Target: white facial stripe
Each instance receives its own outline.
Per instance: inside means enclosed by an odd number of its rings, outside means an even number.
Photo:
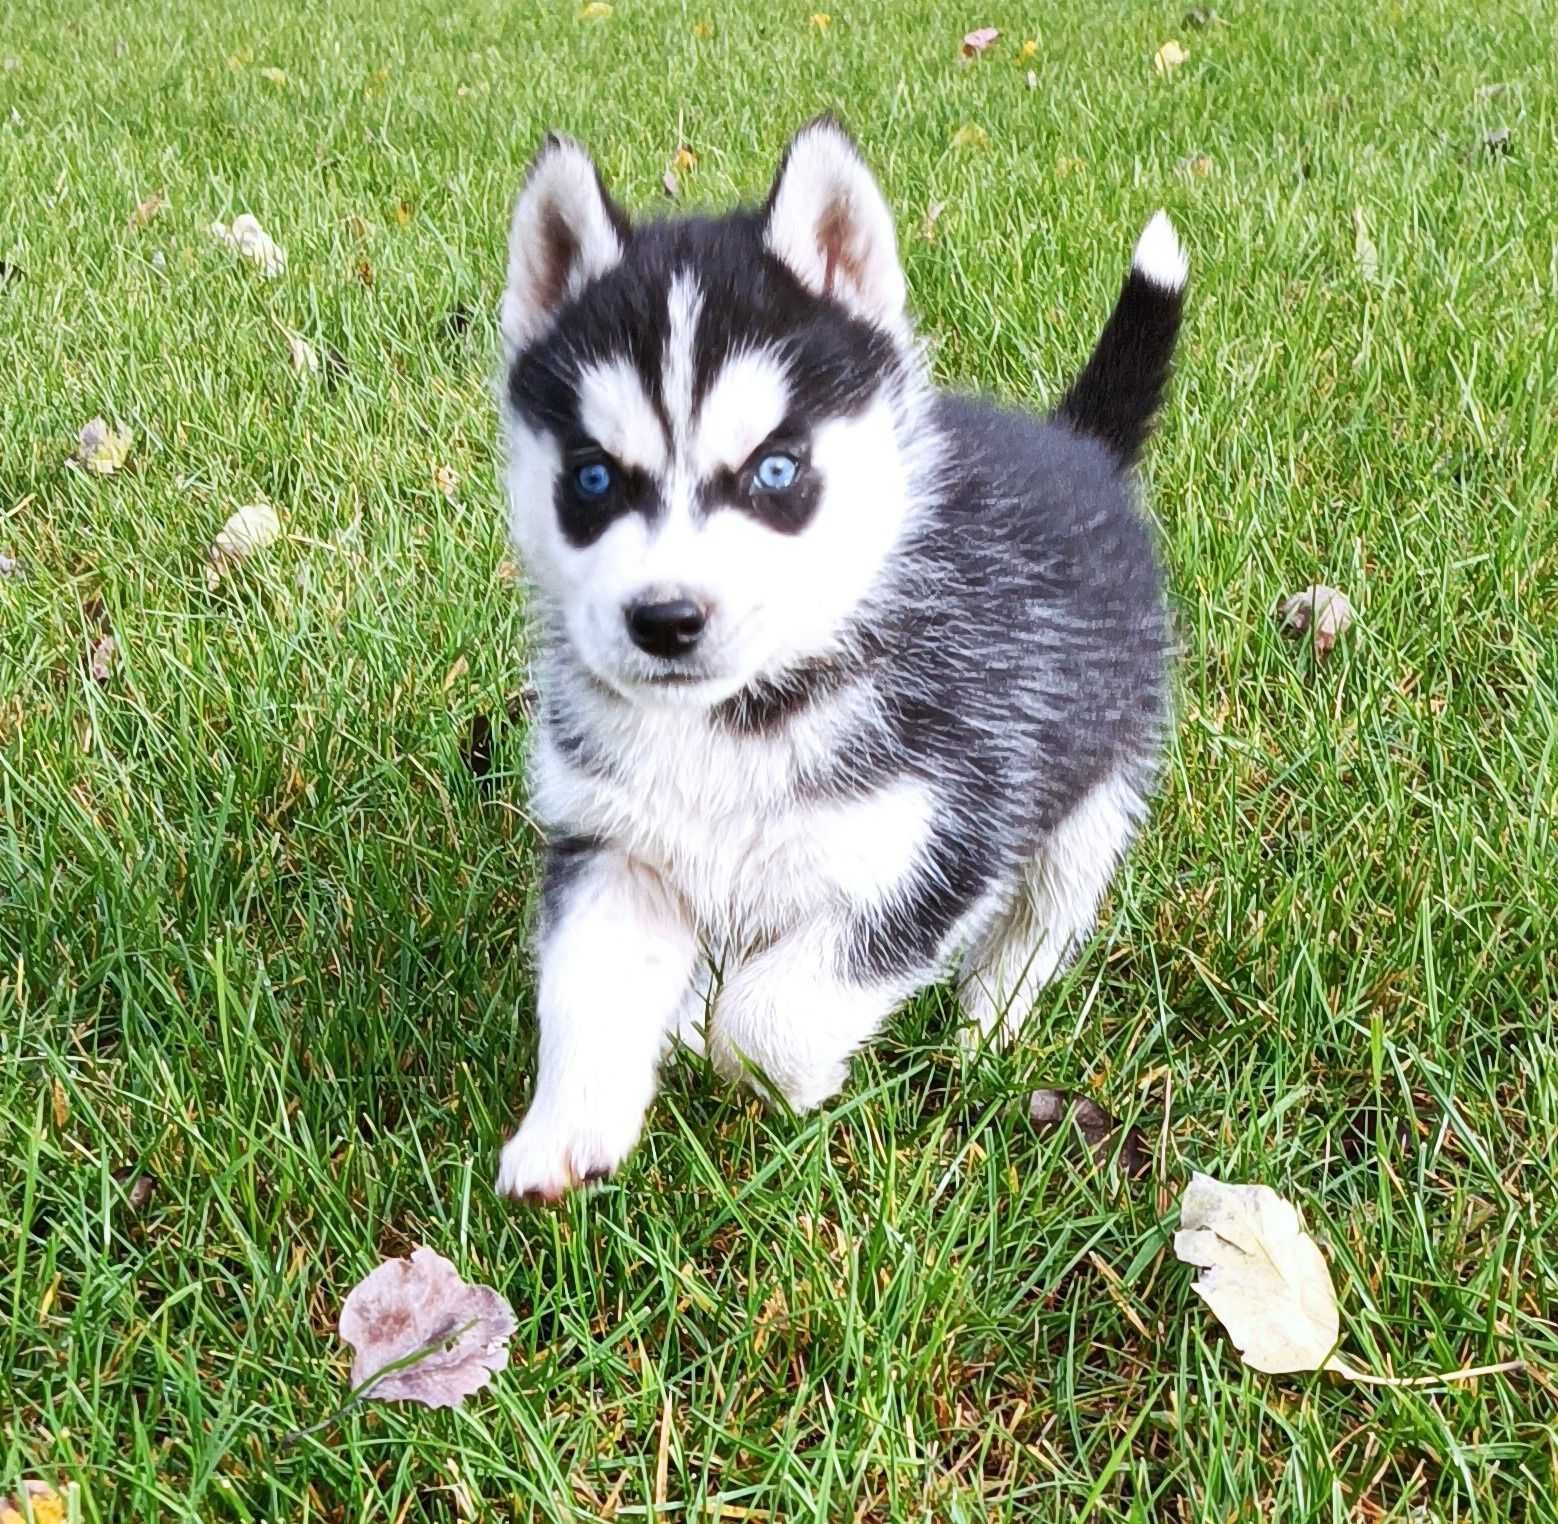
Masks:
[[[582,427],[601,447],[627,467],[662,475],[667,465],[667,444],[663,427],[635,369],[624,359],[592,364],[581,373],[579,384],[579,408]]]
[[[749,350],[738,354],[723,367],[702,402],[692,448],[692,465],[700,480],[721,467],[734,471],[744,464],[753,451],[783,422],[789,408],[789,392],[784,365],[773,351]]]
[[[688,272],[680,272],[671,281],[668,298],[669,328],[664,359],[664,403],[671,422],[672,439],[685,447],[690,433],[695,364],[695,337],[703,298],[694,278]]]

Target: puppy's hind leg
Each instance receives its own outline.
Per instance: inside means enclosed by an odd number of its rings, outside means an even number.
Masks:
[[[1099,903],[1144,814],[1143,796],[1118,774],[1095,786],[1061,823],[1026,866],[1015,899],[966,956],[959,995],[972,1025],[964,1034],[971,1044],[989,1041],[1001,1046],[1017,1036],[1032,1010],[1040,990],[1064,970],[1093,929]]]
[[[616,850],[594,842],[563,841],[550,846],[546,867],[539,959],[538,1014],[540,1037],[537,1079],[530,1110],[502,1152],[497,1181],[500,1194],[553,1201],[573,1187],[611,1174],[635,1145],[656,1086],[658,1064],[689,987],[698,950],[684,908],[655,873]]]

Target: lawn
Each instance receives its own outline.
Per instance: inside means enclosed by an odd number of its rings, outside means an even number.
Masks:
[[[1558,805],[1558,252],[1558,12],[1537,0],[1267,3],[990,5],[628,0],[593,18],[574,0],[19,3],[0,29],[0,555],[0,761],[0,1494],[28,1476],[68,1484],[87,1521],[744,1518],[799,1520],[1520,1520],[1558,1517]],[[539,133],[556,124],[588,140],[626,203],[660,212],[674,152],[688,205],[761,196],[789,131],[826,106],[852,123],[895,206],[913,300],[946,383],[1052,402],[1096,336],[1138,228],[1165,204],[1192,252],[1192,288],[1177,380],[1147,472],[1182,639],[1178,738],[1154,822],[1112,895],[1101,933],[1007,1057],[965,1057],[945,993],[919,1000],[819,1116],[770,1116],[681,1058],[623,1175],[549,1213],[494,1198],[495,1152],[526,1097],[534,1041],[527,931],[537,876],[521,781],[526,632],[503,541],[494,468],[493,327],[508,203]],[[1178,1197],[1192,1170],[1270,1184],[1298,1203],[1333,1265],[1350,1362],[1406,1376],[1521,1358],[1521,1373],[1402,1391],[1246,1370],[1170,1251]],[[333,1332],[344,1293],[379,1260],[422,1242],[506,1293],[519,1313],[511,1367],[457,1412],[365,1405],[291,1443],[341,1402],[348,1361]],[[1142,1180],[1026,1115],[1035,1086],[1081,1090],[1144,1132],[1154,1171]],[[1327,660],[1278,634],[1272,606],[1312,581],[1344,588],[1359,616]],[[275,504],[287,535],[209,588],[203,552],[235,507]],[[287,250],[287,271],[268,281],[209,234],[249,210]],[[104,477],[63,464],[94,415],[134,430],[126,468]],[[476,717],[490,719],[492,772],[478,785],[466,755]],[[1004,35],[972,63],[958,41],[980,24]],[[291,368],[288,333],[314,347],[317,373]],[[1160,74],[1153,54],[1172,38],[1189,57]]]

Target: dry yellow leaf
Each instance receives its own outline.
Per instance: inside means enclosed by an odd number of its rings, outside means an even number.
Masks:
[[[672,169],[679,174],[685,174],[696,168],[698,160],[696,155],[685,145],[680,145],[677,150],[672,161]]]
[[[157,191],[140,201],[129,216],[128,225],[132,231],[143,227],[159,214],[167,204],[166,194],[162,191]]]
[[[25,1516],[21,1505],[16,1499],[0,1496],[0,1524],[28,1524],[29,1517],[33,1524],[65,1524],[67,1512],[64,1500],[50,1487],[43,1483],[29,1480],[22,1483],[28,1512]]]
[[[709,22],[701,21],[694,24],[693,29],[693,36],[699,40],[710,40],[714,34],[714,28]]]
[[[989,143],[988,133],[978,124],[966,124],[957,129],[952,138],[952,146],[957,149],[982,148],[987,147]]]
[[[460,479],[459,475],[449,465],[438,465],[433,472],[433,480],[435,488],[447,497],[452,498],[458,490]]]
[[[825,31],[832,25],[832,18],[829,13],[811,13],[809,20],[809,24],[818,31]]]
[[[52,1083],[52,1108],[55,1125],[59,1128],[64,1128],[69,1119],[70,1113],[68,1097],[61,1081],[56,1077]]]
[[[1037,55],[1038,49],[1038,41],[1032,38],[1024,40],[1021,46],[1020,55],[1023,58],[1031,58]]]
[[[606,0],[590,0],[590,3],[585,4],[580,13],[580,20],[595,20],[609,18],[613,11],[613,6]]]
[[[285,88],[288,82],[288,78],[285,72],[276,66],[267,66],[258,71],[262,78],[279,88]]]
[[[1177,40],[1170,39],[1162,44],[1154,56],[1154,66],[1159,75],[1166,75],[1187,61],[1189,54]]]

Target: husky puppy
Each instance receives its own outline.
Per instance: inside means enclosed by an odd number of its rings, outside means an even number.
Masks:
[[[1168,627],[1156,564],[1131,477],[1168,376],[1188,264],[1166,215],[1151,218],[1094,354],[1049,420],[934,391],[911,326],[890,209],[848,135],[825,118],[794,137],[763,206],[718,217],[629,222],[580,146],[554,135],[538,151],[513,213],[501,322],[508,529],[531,586],[542,703],[532,740],[531,803],[547,839],[539,933],[539,1063],[530,1111],[502,1152],[497,1188],[513,1196],[547,1200],[615,1171],[635,1145],[670,1040],[701,1041],[715,1068],[799,1109],[819,1106],[843,1086],[851,1057],[917,989],[953,973],[975,1037],[1008,1038],[1090,930],[1102,893],[1143,816],[1165,734]]]

